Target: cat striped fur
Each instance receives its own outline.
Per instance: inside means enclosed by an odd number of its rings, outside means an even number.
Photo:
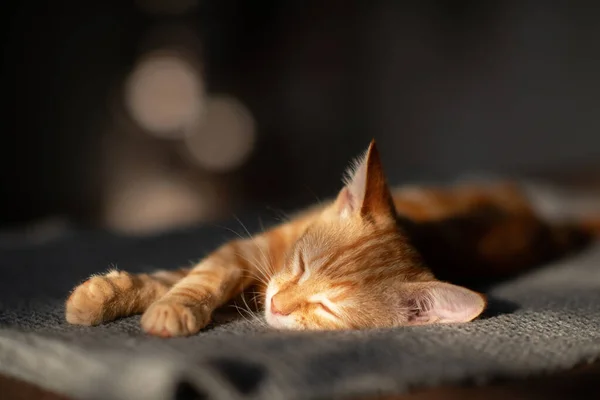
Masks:
[[[367,151],[352,166],[336,199],[304,211],[288,221],[247,239],[238,239],[224,244],[192,268],[134,275],[120,270],[94,276],[75,288],[66,302],[66,319],[70,324],[95,325],[136,314],[142,314],[141,325],[145,332],[162,337],[193,335],[208,324],[214,311],[251,287],[259,287],[267,324],[280,329],[357,329],[438,323],[464,323],[477,318],[486,306],[486,296],[456,283],[463,279],[478,277],[504,277],[573,251],[591,240],[600,230],[596,220],[569,223],[553,224],[540,218],[519,186],[513,183],[465,184],[448,187],[407,187],[389,190],[376,144],[372,141]]]

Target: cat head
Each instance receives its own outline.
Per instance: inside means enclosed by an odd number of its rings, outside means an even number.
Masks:
[[[267,322],[274,327],[292,329],[353,329],[437,323],[467,322],[477,317],[486,305],[482,295],[462,287],[439,281],[423,265],[419,256],[397,225],[395,208],[374,140],[363,156],[358,159],[349,170],[343,187],[336,198],[308,227],[289,252],[283,268],[273,276],[267,287],[265,309]]]

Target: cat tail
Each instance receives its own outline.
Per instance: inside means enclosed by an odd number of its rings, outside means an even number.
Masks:
[[[568,222],[550,224],[550,232],[554,249],[559,254],[566,254],[581,250],[600,238],[600,216],[593,216],[575,220]]]
[[[600,238],[600,191],[582,188],[576,189],[540,181],[527,180],[519,183],[538,216],[549,224],[552,242],[558,251],[578,250],[594,241],[596,238]]]
[[[580,219],[577,223],[578,228],[583,234],[588,236],[591,239],[600,238],[600,215],[589,217]]]

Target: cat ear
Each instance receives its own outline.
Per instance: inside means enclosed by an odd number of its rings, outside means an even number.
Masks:
[[[463,287],[439,281],[429,281],[431,282],[408,283],[403,285],[401,292],[404,297],[401,302],[401,306],[404,317],[408,316],[408,325],[419,325],[435,323],[458,323],[471,321],[480,315],[486,307],[486,301],[483,295]]]
[[[358,158],[348,170],[344,181],[345,185],[339,194],[336,203],[340,214],[347,215],[359,211],[362,216],[377,213],[394,213],[394,208],[392,198],[387,184],[381,160],[374,140],[372,140],[366,152],[362,156]]]

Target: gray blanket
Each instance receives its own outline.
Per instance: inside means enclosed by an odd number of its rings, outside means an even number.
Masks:
[[[218,227],[204,227],[157,237],[132,239],[100,233],[74,232],[55,239],[26,240],[8,235],[0,236],[0,372],[26,380],[52,390],[83,399],[234,399],[238,398],[307,399],[403,393],[414,387],[470,382],[481,383],[495,378],[524,376],[569,368],[600,357],[600,244],[566,260],[562,260],[490,289],[491,307],[484,318],[468,324],[329,333],[282,333],[271,330],[258,320],[238,318],[228,322],[216,323],[194,337],[165,340],[145,336],[139,329],[139,317],[131,317],[97,327],[79,327],[65,324],[63,301],[72,287],[91,273],[104,270],[111,264],[133,271],[179,266],[197,259],[227,238],[226,231]]]

